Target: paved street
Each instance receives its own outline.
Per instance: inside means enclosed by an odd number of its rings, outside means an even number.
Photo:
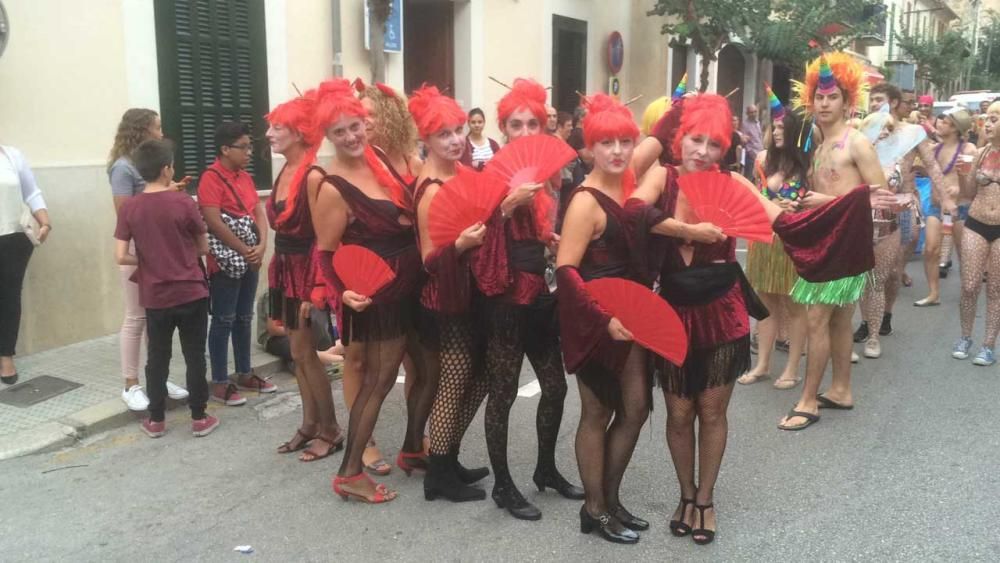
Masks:
[[[161,440],[148,440],[134,425],[91,438],[73,449],[0,462],[0,561],[301,561],[567,561],[630,560],[799,561],[995,561],[1000,559],[1000,540],[997,535],[1000,448],[994,407],[1000,390],[1000,368],[981,368],[948,357],[957,329],[957,274],[946,280],[943,307],[918,310],[909,304],[923,295],[917,263],[910,263],[918,288],[904,289],[896,313],[896,334],[885,338],[883,359],[862,361],[855,371],[857,409],[852,412],[824,412],[820,423],[801,433],[780,432],[775,426],[799,391],[776,391],[767,383],[737,388],[730,413],[730,442],[716,494],[720,532],[714,545],[704,547],[670,536],[666,522],[679,497],[663,437],[664,409],[661,396],[642,436],[622,491],[628,508],[655,523],[637,546],[617,546],[578,532],[578,503],[530,488],[535,452],[534,415],[538,396],[520,397],[512,412],[511,465],[521,490],[544,511],[542,522],[517,522],[488,501],[461,505],[423,501],[421,479],[395,471],[384,482],[400,491],[400,498],[385,507],[343,502],[331,493],[330,480],[342,456],[307,465],[273,450],[292,433],[299,419],[289,381],[283,382],[285,395],[239,408],[214,409],[224,426],[205,440],[191,438],[183,409],[168,413],[169,434]],[[387,456],[395,455],[404,422],[400,384],[387,402],[376,433]],[[579,405],[573,378],[557,456],[565,473],[577,482],[572,443]],[[469,465],[487,462],[480,417],[470,431],[462,459]],[[242,556],[233,547],[251,544],[256,553]],[[339,390],[337,401],[341,421],[347,420]],[[529,385],[534,377],[527,368],[520,383]],[[980,317],[976,335],[976,348],[983,330]]]

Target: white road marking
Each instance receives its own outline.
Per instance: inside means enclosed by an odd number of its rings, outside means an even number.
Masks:
[[[532,397],[540,393],[540,385],[537,379],[536,379],[526,384],[521,386],[518,391],[518,396],[523,397]]]

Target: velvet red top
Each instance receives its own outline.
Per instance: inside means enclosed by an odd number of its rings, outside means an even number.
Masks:
[[[750,330],[749,316],[743,296],[741,287],[738,283],[733,285],[725,295],[705,305],[693,306],[674,306],[687,331],[691,348],[707,348],[746,337]],[[705,266],[723,262],[735,262],[736,239],[728,238],[719,243],[709,245],[700,243],[693,243],[694,250],[691,263],[686,264],[681,253],[682,240],[674,237],[657,237],[662,248],[661,276],[666,276],[690,267]],[[670,217],[674,216],[679,192],[676,170],[671,170],[658,206]]]
[[[287,200],[276,201],[277,191],[273,191],[266,203],[265,208],[270,226],[275,232],[274,256],[268,268],[269,288],[280,289],[285,297],[303,300],[309,300],[316,275],[314,252],[316,237],[312,222],[307,187],[308,173],[303,177],[299,192],[301,198],[293,213],[279,230],[276,226],[276,219],[283,210]],[[317,166],[311,166],[309,173],[315,170],[325,175],[323,169]],[[278,185],[281,176],[287,170],[287,166],[283,167],[274,185]]]
[[[505,221],[499,207],[487,224],[487,230],[484,243],[471,258],[472,271],[479,290],[488,297],[497,297],[505,302],[517,305],[526,305],[532,303],[541,293],[549,291],[544,279],[544,246],[542,252],[541,272],[537,271],[538,264],[533,264],[534,272],[518,268],[514,258],[514,245],[529,247],[542,244],[539,240],[532,206],[525,205],[515,209],[511,217]]]
[[[331,175],[326,178],[339,192],[349,207],[353,216],[341,239],[341,244],[351,244],[363,246],[383,258],[395,274],[394,280],[380,290],[372,299],[374,304],[391,303],[414,294],[422,280],[422,266],[414,235],[414,229],[402,210],[388,199],[373,199],[341,176]],[[344,287],[338,277],[334,276],[335,289],[338,294],[343,293]]]
[[[606,227],[601,236],[589,243],[578,268],[563,266],[557,270],[560,329],[560,341],[567,373],[575,373],[589,361],[597,361],[613,372],[619,371],[628,354],[631,343],[614,341],[606,331],[611,317],[587,292],[585,282],[595,279],[613,277],[630,279],[641,283],[641,275],[636,271],[634,258],[636,246],[631,242],[636,238],[644,238],[645,232],[636,237],[627,229],[624,209],[610,197],[593,188],[582,187],[574,191],[571,199],[582,190],[591,193],[606,216]]]

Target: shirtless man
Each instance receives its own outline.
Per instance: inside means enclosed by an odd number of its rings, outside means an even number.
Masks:
[[[872,144],[862,133],[848,127],[845,117],[859,102],[863,71],[853,58],[843,53],[829,53],[807,67],[806,82],[798,89],[799,103],[814,119],[824,139],[815,152],[810,182],[810,192],[801,200],[804,207],[818,207],[846,194],[859,185],[886,186],[886,180]],[[828,408],[852,408],[853,404],[850,375],[852,345],[851,322],[855,303],[863,290],[865,273],[854,277],[816,284],[800,280],[791,294],[793,299],[807,305],[809,344],[805,381],[800,399],[789,415],[783,417],[778,426],[784,430],[802,430],[819,420],[818,412],[821,404]],[[832,384],[824,394],[818,394],[827,363],[832,358]]]
[[[960,109],[950,112],[937,121],[937,133],[941,142],[935,145],[933,151],[935,159],[943,174],[946,188],[945,196],[950,199],[957,199],[957,204],[950,214],[943,214],[939,195],[936,189],[932,194],[932,200],[926,219],[926,225],[924,255],[924,268],[928,284],[928,296],[914,303],[918,307],[939,305],[940,301],[940,280],[939,265],[942,261],[941,251],[943,234],[942,223],[948,223],[946,216],[950,218],[952,226],[951,239],[959,252],[963,228],[974,193],[974,187],[968,184],[966,175],[960,174],[960,160],[967,162],[976,155],[976,147],[965,140],[973,124],[972,117],[966,109]]]

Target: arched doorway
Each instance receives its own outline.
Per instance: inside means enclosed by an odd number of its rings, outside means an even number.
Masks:
[[[723,96],[738,88],[740,89],[727,99],[734,114],[742,117],[744,94],[743,90],[746,64],[743,54],[738,46],[734,44],[728,44],[719,52],[717,64],[717,92]]]

